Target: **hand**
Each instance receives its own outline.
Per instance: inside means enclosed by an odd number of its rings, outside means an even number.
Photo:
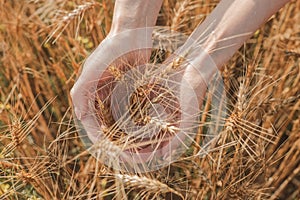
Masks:
[[[132,64],[133,63],[140,64],[147,61],[151,52],[144,49],[151,48],[151,40],[152,28],[146,28],[154,26],[163,0],[150,1],[152,0],[139,1],[123,0],[116,0],[112,26],[108,36],[98,47],[86,61],[81,74],[71,91],[71,98],[72,96],[76,116],[80,119],[86,115],[88,108],[88,100],[97,86],[97,82],[100,80],[100,84],[105,83],[110,75],[106,68],[111,64],[118,65],[122,65],[122,59]],[[103,75],[102,79],[99,75]],[[140,58],[137,61],[136,57]],[[137,49],[139,53],[135,52]]]
[[[150,56],[152,43],[151,36],[152,29],[148,28],[144,28],[142,29],[136,29],[124,31],[115,35],[108,35],[96,49],[87,59],[83,67],[81,74],[71,90],[71,96],[73,103],[76,116],[82,123],[87,122],[89,127],[85,126],[86,130],[92,127],[97,127],[95,121],[91,120],[93,113],[91,106],[91,101],[95,100],[97,88],[101,88],[97,94],[100,99],[104,100],[111,91],[112,87],[111,86],[114,76],[108,68],[114,65],[117,69],[124,70],[130,66],[140,65],[147,62]],[[94,130],[90,129],[89,132],[96,141],[96,133],[100,130]]]
[[[170,141],[166,144],[161,144],[162,147],[158,153],[162,155],[166,158],[169,156],[175,158],[185,152],[190,145],[194,143],[194,139],[197,133],[195,125],[199,123],[200,111],[207,88],[211,80],[218,69],[214,61],[206,51],[194,41],[190,38],[185,44],[174,53],[173,58],[166,61],[166,65],[182,60],[180,64],[182,69],[178,70],[180,75],[179,89],[180,93],[178,96],[180,101],[179,105],[180,111],[180,124],[177,125],[178,131]],[[173,152],[169,152],[171,148]]]

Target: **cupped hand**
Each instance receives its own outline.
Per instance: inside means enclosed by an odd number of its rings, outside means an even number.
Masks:
[[[112,35],[113,34],[108,35],[88,58],[85,62],[79,77],[71,90],[71,96],[73,103],[75,115],[81,121],[89,135],[90,138],[93,142],[97,140],[97,135],[99,126],[95,120],[94,108],[93,107],[96,96],[104,99],[111,91],[111,86],[114,76],[109,69],[110,65],[120,70],[124,70],[130,66],[140,65],[148,62],[150,56],[152,44],[151,37],[152,28],[143,28],[141,29],[126,30],[120,33]]]
[[[115,66],[121,69],[128,66],[140,65],[147,62],[150,56],[152,43],[150,30],[146,29],[137,29],[135,30],[128,30],[116,35],[108,35],[88,58],[85,62],[79,77],[71,90],[71,96],[77,118],[80,119],[84,118],[88,112],[88,102],[94,94],[96,88],[98,84],[104,84],[110,81],[112,75],[108,69],[109,66]],[[150,35],[146,37],[147,33]]]

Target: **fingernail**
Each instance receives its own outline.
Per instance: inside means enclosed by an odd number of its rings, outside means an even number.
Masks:
[[[77,108],[76,107],[74,111],[76,116],[78,120],[81,120],[81,113],[79,109]]]

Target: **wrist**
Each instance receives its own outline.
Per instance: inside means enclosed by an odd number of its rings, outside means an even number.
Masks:
[[[113,21],[110,32],[111,35],[115,35],[125,31],[134,29],[146,27],[146,23],[140,18],[142,17],[128,17],[130,16],[125,17],[124,15],[122,16],[120,16],[114,15]]]
[[[113,19],[110,34],[114,35],[129,29],[133,29],[147,27],[151,27],[155,26],[156,20],[163,0],[158,0],[154,1],[150,0],[116,0],[114,11]]]

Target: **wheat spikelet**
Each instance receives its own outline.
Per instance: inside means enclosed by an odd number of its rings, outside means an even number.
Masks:
[[[75,37],[77,37],[79,28],[79,26],[84,16],[85,12],[94,8],[94,7],[99,5],[99,3],[92,1],[91,2],[87,1],[83,4],[78,6],[73,10],[70,12],[66,12],[65,15],[64,15],[60,17],[55,17],[57,18],[56,20],[55,27],[44,42],[45,43],[47,43],[57,34],[56,38],[54,39],[52,43],[55,43],[62,33],[72,21],[77,20],[77,25],[75,33],[76,33]],[[64,13],[63,11],[60,12]]]
[[[171,188],[167,185],[157,180],[143,176],[122,174],[115,174],[115,177],[125,185],[125,187],[131,188],[142,189],[142,190],[139,195],[142,198],[151,198],[152,195],[154,199],[155,198],[158,197],[163,194],[169,193],[173,193],[184,199],[184,197],[178,192]]]
[[[203,18],[203,14],[193,14],[201,5],[201,1],[195,0],[185,0],[181,1],[177,1],[175,7],[173,11],[173,17],[170,23],[171,30],[178,30],[182,31],[189,32],[189,29],[187,25],[188,23],[192,23],[196,24],[194,26],[197,25],[198,20]],[[194,28],[193,26],[191,27]]]
[[[42,114],[54,100],[55,99],[49,100],[41,109],[33,118],[24,124],[22,124],[21,119],[15,120],[10,128],[9,133],[10,131],[11,137],[11,142],[7,145],[5,147],[1,152],[0,154],[5,156],[15,150],[20,144],[30,133],[35,127],[37,121]]]
[[[171,23],[171,29],[174,30],[179,30],[181,28],[180,23],[185,20],[180,19],[183,17],[186,17],[186,13],[190,10],[186,8],[189,6],[187,5],[191,2],[189,0],[185,0],[183,1],[178,1],[176,5],[179,8],[174,12],[174,16],[173,19]]]
[[[99,155],[101,158],[102,152],[108,152],[108,155],[110,155],[112,159],[115,159],[121,154],[122,150],[122,149],[109,140],[105,138],[101,138],[98,142],[92,145],[92,147],[90,147],[90,151],[94,153],[99,153],[96,151],[100,150]]]
[[[32,159],[28,165],[23,164],[19,166],[14,166],[10,169],[15,173],[7,177],[11,179],[13,183],[13,184],[6,193],[0,195],[0,199],[4,199],[12,193],[17,193],[19,189],[29,184],[33,186],[36,190],[42,194],[47,198],[50,198],[55,196],[53,189],[51,183],[51,174],[54,173],[53,166],[53,164],[51,164],[47,161],[48,157],[35,157],[37,158],[32,158]],[[28,162],[27,158],[22,158],[24,163]]]
[[[181,46],[182,46],[187,39],[187,36],[181,33],[174,31],[168,27],[154,27],[152,34],[153,46],[154,50],[155,49],[165,50],[167,54],[168,53],[172,53]]]

